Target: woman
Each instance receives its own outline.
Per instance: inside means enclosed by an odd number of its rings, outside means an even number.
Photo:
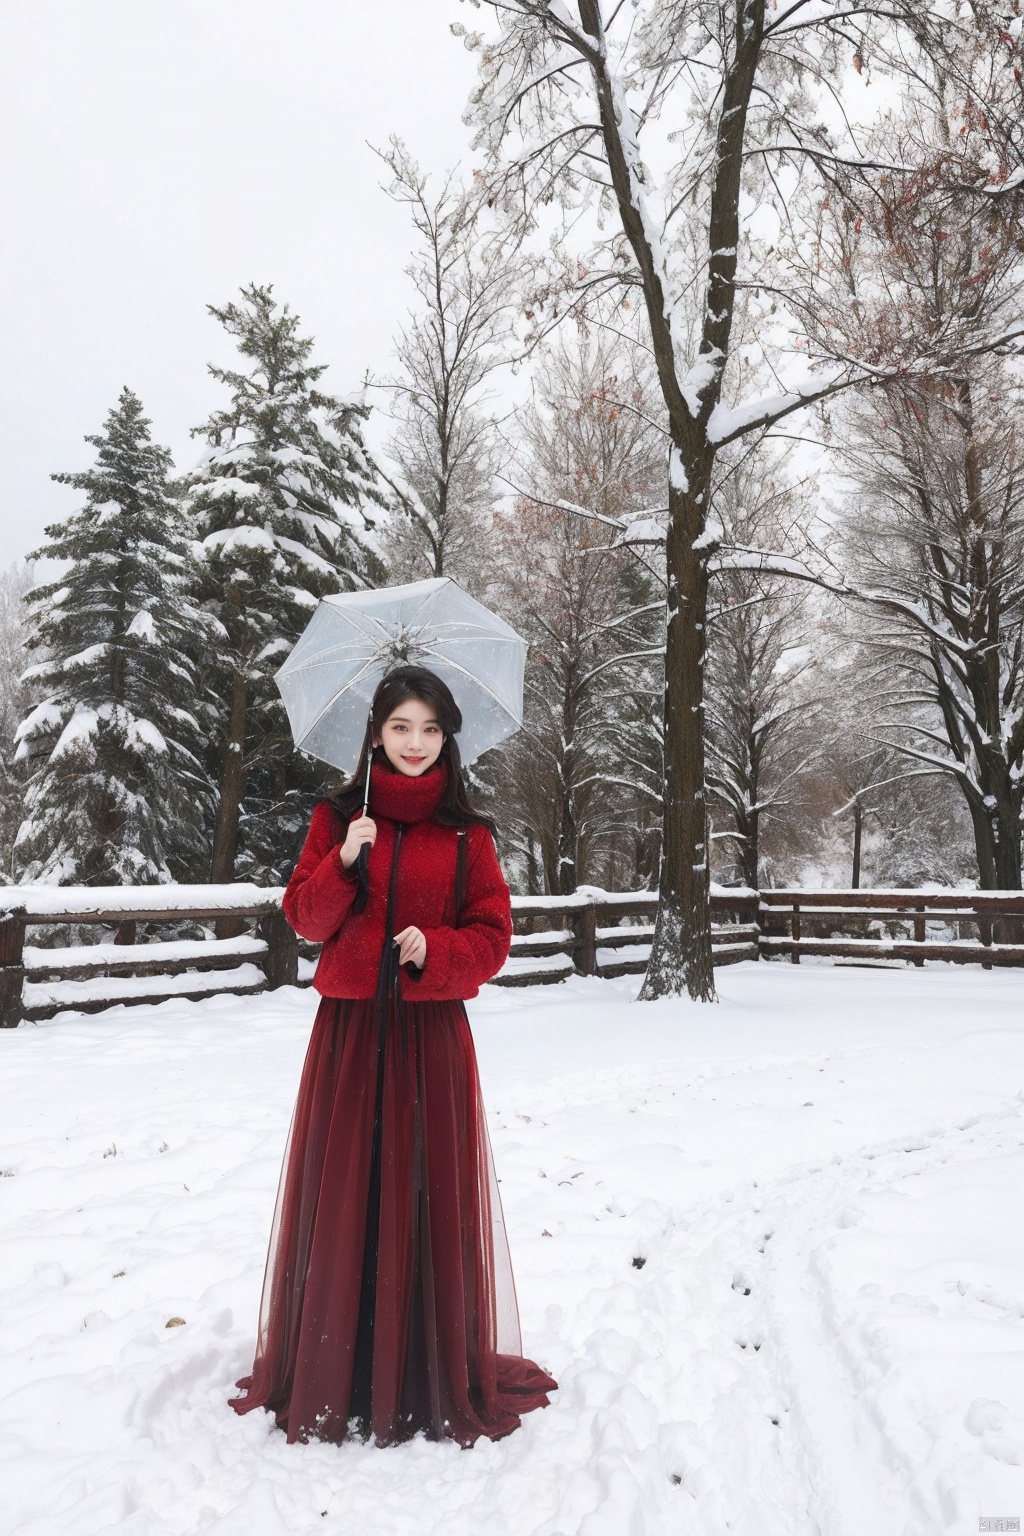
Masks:
[[[273,1410],[289,1441],[315,1438],[340,1442],[353,1433],[386,1446],[422,1433],[469,1445],[482,1436],[497,1439],[518,1427],[521,1413],[546,1404],[556,1382],[522,1355],[515,1294],[480,1094],[474,1048],[463,1002],[499,970],[509,952],[511,906],[487,819],[471,807],[463,783],[457,741],[462,716],[447,685],[426,669],[405,666],[386,676],[375,695],[361,763],[373,741],[369,816],[362,815],[366,771],[316,807],[302,854],[284,895],[284,912],[299,935],[323,944],[314,984],[322,995],[307,1053],[283,1167],[265,1277],[256,1360],[233,1405],[240,1414],[258,1406]]]

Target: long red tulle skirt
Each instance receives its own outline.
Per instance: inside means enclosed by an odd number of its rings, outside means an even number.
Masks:
[[[388,1446],[422,1433],[469,1445],[483,1435],[496,1440],[517,1428],[522,1413],[546,1404],[556,1382],[522,1354],[514,1284],[480,1093],[474,1046],[464,1006],[458,1001],[390,1006],[384,1047],[375,1002],[322,998],[308,1048],[283,1164],[264,1283],[256,1358],[232,1405],[240,1414],[259,1407],[272,1410],[289,1441],[317,1439],[339,1442],[354,1434]]]

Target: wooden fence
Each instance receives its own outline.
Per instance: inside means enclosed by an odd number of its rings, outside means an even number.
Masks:
[[[520,986],[560,981],[573,973],[609,977],[642,973],[646,969],[658,902],[655,892],[621,894],[585,887],[570,896],[512,897],[514,932],[509,960],[495,980],[499,985]],[[758,893],[748,889],[724,890],[717,887],[711,895],[713,956],[717,965],[758,958]]]
[[[11,887],[5,911],[0,909],[0,1028],[46,1018],[66,1008],[92,1013],[116,1004],[158,1003],[174,998],[198,999],[219,992],[251,994],[282,985],[309,984],[318,947],[297,939],[280,910],[281,890],[239,885],[129,888]],[[496,982],[516,986],[556,982],[572,974],[616,976],[645,970],[658,900],[652,893],[612,894],[586,888],[566,897],[512,898],[515,933],[510,958]],[[757,958],[757,893],[741,891],[713,895],[716,964]],[[36,929],[71,928],[82,923],[114,929],[111,942],[54,946],[27,942]],[[138,941],[140,928],[185,923],[212,925],[218,937]]]
[[[49,1017],[65,1008],[94,1013],[115,1004],[157,1003],[173,998],[198,999],[220,991],[244,994],[298,982],[298,944],[280,908],[281,891],[242,884],[217,886],[95,887],[11,887],[0,915],[0,1028]],[[76,926],[81,924],[113,927],[113,941],[52,947],[27,943],[33,929]],[[212,924],[219,937],[135,943],[140,925]]]
[[[1008,891],[834,890],[779,889],[760,892],[760,955],[765,958],[785,956],[798,964],[802,957],[823,957],[864,963],[909,962],[921,967],[927,960],[961,964],[980,963],[983,967],[1024,965],[1024,893]]]
[[[298,941],[280,911],[281,890],[239,885],[129,888],[11,887],[0,915],[0,1028],[49,1017],[66,1008],[91,1013],[116,1004],[157,1003],[173,998],[198,999],[219,992],[250,994],[283,985],[309,984],[318,947]],[[1021,892],[738,890],[715,889],[711,896],[713,955],[716,966],[744,960],[822,958],[865,964],[942,962],[1024,966],[1024,896]],[[512,897],[515,931],[509,961],[495,980],[498,985],[521,986],[558,982],[573,974],[609,977],[643,973],[647,963],[658,899],[652,892],[621,894],[585,888],[562,897]],[[83,924],[112,928],[109,942],[52,946],[54,930]],[[141,926],[201,924],[207,937],[137,942]],[[44,928],[47,944],[27,942]]]

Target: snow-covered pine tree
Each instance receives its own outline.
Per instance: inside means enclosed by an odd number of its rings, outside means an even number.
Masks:
[[[191,482],[191,506],[203,554],[197,595],[218,623],[218,636],[205,681],[217,717],[208,762],[219,792],[210,871],[211,881],[279,878],[291,862],[313,795],[323,781],[323,767],[296,754],[273,677],[322,596],[378,582],[383,572],[372,545],[372,509],[385,503],[360,433],[368,408],[325,394],[317,387],[327,365],[312,363],[313,338],[301,336],[299,318],[274,298],[272,287],[251,284],[241,290],[241,302],[208,307],[252,365],[248,372],[210,366],[210,374],[230,391],[231,403],[195,430],[210,446]]]
[[[28,631],[25,598],[36,582],[31,564],[19,560],[0,573],[0,883],[6,884],[13,879],[13,844],[23,818],[24,804],[24,774],[14,765],[15,733],[23,717],[26,692],[22,677],[25,666]]]
[[[24,817],[14,850],[21,880],[60,884],[149,884],[189,877],[203,849],[202,814],[208,786],[197,748],[195,645],[206,621],[185,596],[190,550],[185,521],[170,479],[171,453],[153,442],[140,399],[126,387],[109,413],[102,433],[85,438],[98,452],[92,469],[52,477],[86,494],[84,507],[46,530],[48,542],[29,557],[69,563],[60,577],[31,591],[29,649],[41,657],[23,677],[33,706],[19,727],[17,756],[29,774]]]

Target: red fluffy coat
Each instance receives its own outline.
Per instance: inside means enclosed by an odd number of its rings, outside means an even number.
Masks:
[[[339,857],[345,828],[339,812],[323,802],[315,808],[306,842],[283,898],[284,914],[299,936],[324,943],[313,984],[323,996],[353,999],[374,997],[384,945],[387,891],[398,823],[404,827],[398,862],[393,932],[415,924],[425,935],[428,951],[422,973],[407,965],[400,968],[400,992],[408,1002],[471,998],[500,969],[508,955],[512,930],[509,889],[502,875],[489,829],[478,823],[467,827],[466,876],[459,926],[455,927],[455,881],[459,832],[433,820],[445,787],[446,766],[442,763],[416,779],[372,765],[370,813],[377,825],[377,837],[368,861],[369,898],[362,914],[351,911],[358,887],[354,874],[344,870]]]

